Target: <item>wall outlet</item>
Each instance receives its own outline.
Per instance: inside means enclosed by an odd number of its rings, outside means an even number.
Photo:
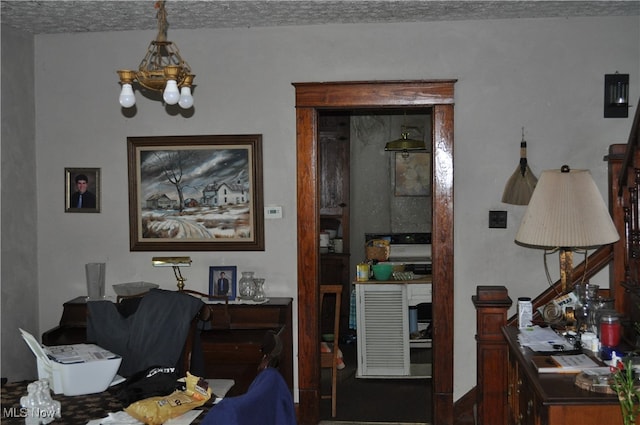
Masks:
[[[507,211],[489,211],[489,228],[507,228]]]

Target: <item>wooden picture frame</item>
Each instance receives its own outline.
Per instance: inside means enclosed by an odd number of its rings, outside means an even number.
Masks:
[[[262,160],[262,135],[206,135],[199,136],[127,137],[129,179],[130,251],[264,251],[264,226]]]
[[[427,152],[401,153],[397,152],[395,156],[395,196],[429,196],[431,192],[431,154]]]
[[[211,266],[209,269],[209,296],[225,296],[231,301],[236,299],[237,295],[237,266]],[[226,278],[227,282],[223,284],[223,282]]]
[[[101,209],[100,174],[100,168],[65,168],[65,212],[76,213],[99,213]],[[79,195],[82,191],[82,196]]]

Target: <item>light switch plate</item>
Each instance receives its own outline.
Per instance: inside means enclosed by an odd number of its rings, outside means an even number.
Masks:
[[[507,228],[507,211],[489,211],[489,228]]]

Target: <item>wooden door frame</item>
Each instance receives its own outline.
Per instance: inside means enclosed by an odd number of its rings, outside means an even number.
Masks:
[[[420,80],[416,81],[369,81],[353,82],[293,83],[296,93],[297,173],[298,289],[298,359],[299,423],[313,425],[319,423],[320,395],[319,254],[318,236],[320,229],[319,201],[318,128],[318,110],[401,108],[405,109],[430,107],[433,111],[432,172],[432,225],[433,297],[433,388],[431,404],[433,409],[433,424],[453,424],[453,323],[454,317],[453,236],[454,232],[453,197],[454,80]]]

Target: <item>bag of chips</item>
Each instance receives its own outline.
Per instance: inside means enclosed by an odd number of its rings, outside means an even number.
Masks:
[[[160,425],[168,420],[179,416],[197,407],[201,406],[211,398],[211,391],[206,380],[193,375],[187,372],[185,390],[177,390],[168,395],[152,397],[133,403],[124,409],[129,415],[146,424],[151,425]]]

